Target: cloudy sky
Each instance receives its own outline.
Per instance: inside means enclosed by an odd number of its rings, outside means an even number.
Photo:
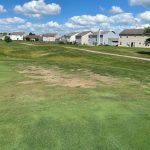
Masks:
[[[120,31],[125,28],[140,28],[150,26],[150,0],[0,0],[0,32],[4,32],[23,31],[29,32],[30,31],[38,33],[50,32],[54,31],[62,33],[75,31],[90,30],[96,30],[100,28],[102,30],[111,30]]]

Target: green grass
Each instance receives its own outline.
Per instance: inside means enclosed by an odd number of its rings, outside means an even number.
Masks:
[[[62,48],[62,46],[57,44],[50,44],[36,43],[38,46],[30,46],[22,45],[18,42],[14,42],[7,44],[3,42],[0,42],[0,149],[5,150],[91,150],[149,150],[150,148],[149,144],[150,138],[149,129],[150,131],[150,63],[145,61],[100,55],[83,52],[71,49]],[[20,68],[24,69],[28,66],[33,66],[31,65],[40,66],[44,68],[52,68],[53,66],[57,66],[66,72],[80,73],[79,69],[86,70],[90,70],[91,72],[112,77],[118,79],[119,82],[112,84],[107,84],[101,83],[95,88],[74,88],[59,86],[52,87],[46,86],[46,82],[39,82],[31,84],[18,84],[18,82],[28,80],[28,78],[18,72]],[[150,49],[137,49],[113,47],[88,47],[85,46],[81,47],[99,51],[103,51],[125,55],[149,58]],[[137,52],[142,51],[146,52],[144,55]]]

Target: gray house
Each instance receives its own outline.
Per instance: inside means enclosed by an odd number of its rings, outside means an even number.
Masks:
[[[80,33],[78,32],[73,32],[69,33],[65,35],[64,36],[65,43],[66,42],[74,43],[76,40],[76,36]]]
[[[99,30],[98,32],[94,32],[90,35],[89,36],[89,45],[110,45],[114,46],[118,45],[119,38],[119,34],[118,36],[114,31],[101,31]]]

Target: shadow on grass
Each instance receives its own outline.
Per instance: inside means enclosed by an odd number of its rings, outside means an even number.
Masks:
[[[141,54],[150,55],[150,50],[149,52],[147,51],[141,51],[137,52],[137,53]]]

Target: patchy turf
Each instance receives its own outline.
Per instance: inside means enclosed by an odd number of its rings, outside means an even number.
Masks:
[[[106,56],[99,56],[95,54],[91,54],[63,48],[59,45],[38,43],[34,43],[40,46],[26,45],[15,42],[8,44],[0,41],[0,148],[4,150],[44,150],[48,149],[59,150],[81,150],[135,150],[140,149],[145,150],[149,150],[150,133],[149,135],[150,119],[150,63],[140,60],[136,60]],[[137,51],[150,51],[149,49],[139,49],[139,50],[123,48],[109,47],[91,47],[93,50],[104,51],[134,56],[149,58],[149,55],[137,53]]]

